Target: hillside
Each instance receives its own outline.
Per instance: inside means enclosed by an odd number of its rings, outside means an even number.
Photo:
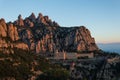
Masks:
[[[36,53],[54,53],[57,51],[61,52],[62,51],[70,52],[85,51],[93,51],[98,50],[98,48],[93,37],[91,36],[90,32],[87,28],[83,26],[73,27],[62,27],[57,23],[56,22],[51,20],[48,16],[43,16],[40,12],[37,18],[36,17],[33,12],[29,17],[27,17],[24,19],[23,20],[21,15],[19,15],[17,20],[13,22],[10,22],[6,23],[4,19],[0,19],[0,50],[10,47],[11,48],[18,48],[26,50],[28,50],[32,51]]]
[[[99,49],[96,44],[94,39],[91,35],[90,31],[84,26],[65,27],[61,27],[59,24],[54,21],[50,20],[48,16],[44,16],[40,13],[36,19],[36,17],[33,12],[30,16],[23,19],[21,15],[19,15],[17,20],[13,22],[10,22],[6,23],[4,19],[0,19],[0,80],[107,80],[105,79],[112,80],[118,80],[119,78],[120,72],[120,55],[116,53],[113,53],[105,52]],[[76,59],[70,58],[69,57],[63,59],[66,55],[64,54],[70,54],[70,57],[74,57],[71,54],[75,55]],[[63,56],[62,58],[54,58],[57,56],[60,57],[60,54]],[[88,57],[88,56],[92,54],[92,57]],[[54,55],[58,52],[59,55]],[[80,57],[78,57],[82,55],[84,56]]]
[[[65,79],[69,77],[68,71],[62,68],[61,66],[57,65],[52,65],[49,60],[45,59],[46,58],[39,56],[41,55],[37,55],[33,53],[28,52],[28,51],[15,48],[11,50],[15,51],[14,52],[14,54],[4,54],[4,50],[3,53],[1,50],[0,55],[0,80],[36,80],[39,75],[43,74],[47,74],[49,72],[50,75],[52,76],[50,80],[51,80],[56,77],[60,77],[61,80],[67,80]],[[55,75],[54,73],[58,72],[56,71],[59,71],[59,76]],[[52,72],[53,70],[56,70],[53,74]],[[61,77],[65,76],[64,77],[64,78]],[[42,77],[40,80],[42,79],[43,80]]]

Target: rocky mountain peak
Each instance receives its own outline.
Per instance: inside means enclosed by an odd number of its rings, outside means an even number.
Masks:
[[[7,35],[6,31],[7,33],[7,28],[5,20],[3,18],[1,19],[0,20],[0,36],[2,37],[6,37]]]
[[[6,24],[9,26],[7,26],[8,30],[7,29],[8,36],[12,41],[16,41],[19,40],[19,36],[18,33],[16,25],[15,27],[14,24],[10,23]]]
[[[18,20],[15,21],[14,24],[20,26],[24,26],[24,24],[21,14],[18,16]]]
[[[49,21],[49,17],[48,16],[44,16],[45,21]]]
[[[35,22],[36,18],[35,14],[33,12],[28,18],[33,22]]]
[[[21,14],[19,14],[18,19],[18,20],[22,20],[22,18]]]
[[[35,16],[33,12],[29,17],[27,17],[24,19],[23,20],[21,15],[18,16],[18,20],[12,23],[6,23],[4,19],[0,19],[0,39],[1,37],[4,41],[0,43],[0,46],[11,47],[16,47],[24,49],[28,49],[33,51],[37,53],[47,53],[45,52],[54,53],[56,50],[61,51],[71,52],[84,51],[91,51],[98,50],[98,48],[93,37],[91,36],[90,32],[87,28],[83,26],[71,27],[60,27],[59,24],[54,21],[50,20],[48,16],[43,16],[40,12],[37,18]],[[5,41],[6,40],[8,41]],[[5,43],[7,44],[4,44]]]
[[[37,19],[38,24],[39,23],[43,17],[42,13],[39,13]]]
[[[0,23],[5,23],[5,21],[2,17],[0,20]]]
[[[42,18],[43,16],[42,12],[41,14],[40,12],[38,15],[38,18]]]

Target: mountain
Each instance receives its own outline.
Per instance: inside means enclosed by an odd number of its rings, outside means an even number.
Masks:
[[[53,53],[57,51],[61,52],[62,51],[70,52],[85,51],[93,51],[98,50],[98,48],[93,37],[91,36],[90,32],[87,28],[83,26],[67,27],[62,27],[56,22],[51,20],[48,16],[43,16],[40,12],[37,18],[34,14],[33,12],[30,16],[23,19],[21,15],[19,15],[17,20],[13,22],[10,22],[6,23],[4,19],[0,19],[0,50],[4,50],[6,54],[7,53],[14,53],[14,51],[12,51],[12,48],[17,48],[21,49],[28,50],[38,53]],[[8,49],[9,47],[9,51]]]
[[[62,27],[56,22],[51,20],[48,16],[44,16],[40,13],[37,18],[33,12],[30,16],[23,19],[21,15],[19,15],[17,20],[13,22],[10,22],[6,23],[4,19],[0,19],[0,80],[96,80],[100,79],[104,80],[108,79],[109,80],[118,80],[118,79],[120,75],[120,55],[111,53],[108,53],[103,51],[98,48],[93,37],[91,36],[90,32],[87,28],[83,26],[67,27]],[[86,58],[82,59],[79,58],[75,60],[71,60],[65,59],[67,60],[62,60],[50,59],[39,55],[39,53],[45,53],[49,54],[51,53],[55,53],[56,51],[61,53],[62,51],[69,52],[89,52],[93,51],[95,54],[94,58],[90,59]],[[34,53],[38,53],[38,54],[34,54]]]
[[[111,52],[115,52],[120,54],[120,43],[98,43],[99,48],[105,51]]]

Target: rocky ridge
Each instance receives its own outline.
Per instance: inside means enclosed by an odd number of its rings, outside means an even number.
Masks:
[[[4,50],[8,48],[9,48],[12,50],[13,47],[17,48],[30,50],[37,53],[47,53],[45,52],[53,53],[57,51],[61,52],[62,51],[71,52],[88,51],[93,51],[98,50],[98,48],[93,37],[91,36],[90,32],[87,28],[83,26],[73,27],[60,27],[60,25],[54,21],[50,20],[48,16],[43,16],[40,12],[37,18],[36,17],[33,12],[30,16],[23,19],[21,15],[19,15],[17,20],[13,22],[10,22],[6,23],[4,19],[0,19],[0,50]],[[10,52],[12,51],[8,51],[8,53]]]

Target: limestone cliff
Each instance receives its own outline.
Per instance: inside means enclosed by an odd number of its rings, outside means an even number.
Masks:
[[[12,23],[13,22],[6,23],[4,19],[0,19],[0,48],[17,47],[17,48],[26,49],[33,51],[37,53],[42,53],[49,52],[53,53],[56,51],[63,51],[63,50],[68,52],[75,51],[73,52],[80,51],[91,51],[98,50],[98,48],[93,37],[91,37],[90,31],[85,27],[84,26],[70,27],[60,27],[59,24],[54,21],[50,20],[48,16],[44,16],[40,13],[36,19],[36,17],[33,12],[29,17],[27,17],[24,19],[23,20],[21,15],[18,16],[18,20]]]

